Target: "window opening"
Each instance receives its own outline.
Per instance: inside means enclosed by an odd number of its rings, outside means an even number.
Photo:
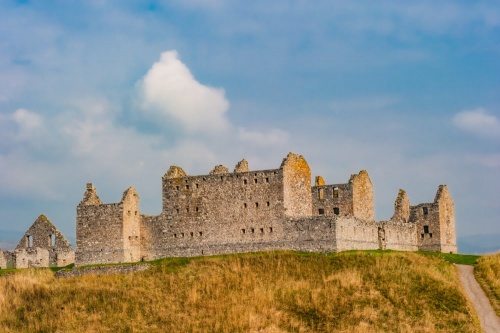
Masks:
[[[258,202],[256,202],[255,205],[256,208],[260,207],[259,206]]]
[[[195,184],[196,189],[200,188],[199,187],[199,184]]]
[[[244,205],[244,208],[247,208],[247,203],[242,204]]]
[[[268,207],[270,206],[270,202],[268,200],[266,203],[267,208]]]
[[[49,235],[50,246],[53,246],[51,247],[55,246],[56,239],[55,234],[50,234],[52,235]]]
[[[324,200],[324,190],[323,188],[319,188],[318,191],[318,196],[319,200]]]
[[[246,232],[246,230],[245,229],[241,229],[241,234],[245,234]]]
[[[189,185],[185,185],[185,187],[188,191],[189,189]]]
[[[271,227],[269,227],[269,232],[272,233],[273,232],[273,228]]]
[[[193,237],[194,237],[194,233],[192,232],[190,232],[190,236]]]
[[[424,232],[425,234],[429,233],[429,226],[424,226]]]
[[[338,198],[339,196],[339,191],[338,187],[334,187],[333,190],[333,198]]]
[[[197,207],[195,208],[196,212],[199,212],[199,207]]]
[[[263,234],[264,232],[264,228],[260,228],[260,233]]]
[[[251,228],[251,233],[255,233],[255,229],[253,228]]]
[[[340,213],[340,211],[338,207],[336,207],[332,210],[334,210],[334,214],[337,215],[341,214]]]
[[[33,237],[30,235],[28,235],[27,238],[28,247],[33,247]]]
[[[201,230],[199,233],[200,238],[201,237],[202,237],[203,234]]]
[[[426,216],[428,215],[428,207],[423,207],[423,215]]]
[[[176,186],[176,190],[179,190],[181,188],[178,186]]]
[[[325,212],[323,208],[320,208],[319,210],[319,214],[322,215],[324,215]]]
[[[244,179],[244,183],[246,186],[247,183],[247,179]]]
[[[267,176],[265,179],[266,184],[267,183],[269,183],[269,179]]]

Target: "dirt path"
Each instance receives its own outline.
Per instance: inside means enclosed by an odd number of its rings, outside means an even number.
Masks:
[[[495,313],[488,299],[475,278],[473,272],[473,266],[465,265],[457,265],[462,284],[469,298],[472,302],[478,315],[482,329],[484,333],[496,333],[500,332],[500,318]]]

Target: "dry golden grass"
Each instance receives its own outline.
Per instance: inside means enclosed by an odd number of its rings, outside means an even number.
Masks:
[[[483,256],[478,261],[478,263],[475,267],[474,271],[476,278],[487,295],[494,309],[498,316],[500,316],[500,253],[495,254]]]
[[[455,267],[441,259],[410,253],[351,253],[331,255],[274,252],[190,259],[166,259],[147,271],[130,275],[86,276],[78,278],[56,279],[50,270],[24,270],[12,276],[0,278],[0,327],[6,332],[296,332],[478,332],[479,328],[474,312],[463,294]]]

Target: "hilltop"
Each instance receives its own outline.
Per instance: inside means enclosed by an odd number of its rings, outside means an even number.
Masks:
[[[13,275],[0,279],[0,324],[6,332],[74,332],[78,331],[95,332],[329,332],[477,332],[479,326],[473,310],[463,292],[455,267],[443,258],[415,253],[375,252],[347,252],[336,254],[318,254],[290,252],[274,252],[193,258],[171,258],[154,262],[150,270],[133,274],[99,276],[93,275],[74,278],[56,279],[50,269],[22,270]]]

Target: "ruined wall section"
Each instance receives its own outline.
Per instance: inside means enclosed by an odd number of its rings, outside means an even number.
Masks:
[[[441,235],[441,230],[439,220],[439,208],[437,204],[431,203],[422,203],[411,207],[410,208],[410,222],[415,223],[416,226],[418,250],[423,251],[434,251],[441,252],[441,247],[440,241]]]
[[[5,256],[3,251],[2,251],[0,247],[0,269],[6,269],[7,267],[7,260]]]
[[[6,261],[6,268],[15,268],[15,255],[13,251],[3,251],[3,255]]]
[[[390,220],[392,221],[383,221],[379,222],[379,228],[378,232],[379,240],[379,248],[383,250],[387,249],[401,251],[418,251],[417,238],[417,224]]]
[[[125,248],[130,252],[132,242],[125,243],[125,239],[130,236],[134,237],[133,241],[139,244],[139,236],[138,234],[140,226],[139,222],[140,214],[137,207],[138,197],[134,198],[134,191],[129,189],[125,193],[121,203],[103,204],[98,197],[95,189],[92,184],[87,184],[87,190],[82,201],[77,208],[77,224],[76,228],[77,242],[77,246],[75,256],[75,266],[93,264],[116,263],[127,262],[130,258],[137,259],[141,258],[133,252],[125,254]],[[130,228],[128,226],[138,222],[136,229]],[[127,229],[124,228],[124,223],[126,219]],[[129,210],[131,215],[129,219],[125,217],[129,216]]]
[[[351,216],[349,217],[339,217],[336,221],[336,233],[337,251],[352,250],[373,250],[379,248],[378,235],[378,224],[374,221],[365,221]]]
[[[349,181],[352,185],[352,192],[353,216],[359,219],[367,221],[375,221],[373,185],[370,178],[366,170],[361,170],[358,174],[352,175],[350,181]]]
[[[341,217],[353,216],[353,204],[352,206],[353,194],[351,184],[347,183],[345,184],[319,185],[312,187],[312,216],[318,216],[322,215],[330,217],[340,216]]]
[[[123,240],[124,262],[136,262],[141,260],[141,244],[140,237],[141,215],[139,209],[139,197],[136,191],[132,186],[124,192],[121,203],[123,206]]]
[[[435,198],[434,203],[438,205],[439,212],[440,230],[440,234],[441,252],[448,253],[457,253],[456,235],[455,224],[454,204],[446,185],[440,185],[436,194]]]
[[[312,207],[311,190],[311,174],[309,166],[307,162],[302,155],[298,155],[290,152],[282,162],[280,170],[282,170],[283,178],[283,202],[284,212],[287,217],[291,217],[298,218],[311,216]]]
[[[404,222],[408,222],[410,217],[410,203],[409,199],[405,190],[401,189],[400,189],[397,197],[394,204],[394,214],[391,220],[395,221]]]
[[[15,268],[47,267],[49,266],[50,254],[48,249],[37,247],[31,247],[29,248],[16,249],[14,252],[16,257],[15,264]]]
[[[194,251],[199,255],[207,253],[203,249],[215,246],[226,246],[230,244],[264,243],[278,240],[283,234],[281,221],[284,215],[283,202],[283,172],[279,169],[229,173],[225,167],[217,166],[209,175],[199,176],[188,176],[179,167],[171,167],[163,178],[163,210],[160,216],[142,216],[141,238],[144,259],[164,256],[176,251]],[[242,169],[248,168],[241,162],[236,167]]]
[[[43,267],[56,266],[65,266],[74,262],[74,250],[69,242],[57,229],[43,213],[35,221],[29,229],[25,233],[23,237],[19,242],[15,249],[16,261],[18,260],[18,255],[22,257],[31,260],[34,264],[42,251],[32,251],[32,249],[38,248],[47,250],[49,254],[49,259],[43,262]],[[34,255],[34,258],[29,257]],[[40,263],[35,264],[39,265]]]

